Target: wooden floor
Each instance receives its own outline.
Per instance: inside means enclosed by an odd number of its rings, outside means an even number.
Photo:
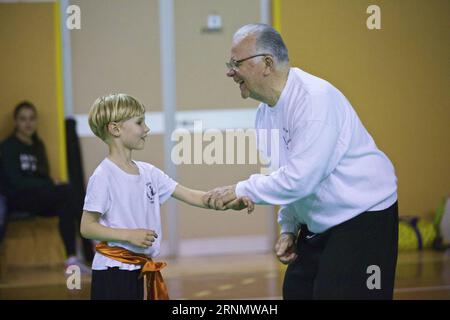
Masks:
[[[272,254],[265,255],[244,255],[215,257],[181,258],[177,260],[168,260],[168,267],[164,269],[163,274],[169,288],[169,293],[172,299],[281,299],[282,276],[283,272]],[[395,299],[450,299],[450,251],[444,252],[425,251],[399,253],[396,282]],[[67,290],[66,279],[62,267],[49,269],[19,270],[10,272],[0,280],[0,299],[89,299],[90,277],[82,277],[81,289]]]

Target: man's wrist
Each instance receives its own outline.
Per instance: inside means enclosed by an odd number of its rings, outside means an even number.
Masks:
[[[234,185],[234,191],[237,198],[238,198],[245,196],[249,196],[245,194],[244,186],[243,181],[241,181]]]
[[[280,227],[280,234],[286,233],[290,233],[296,235],[298,232],[298,227],[295,225],[291,224],[287,223],[289,224],[281,224]]]
[[[296,236],[294,232],[282,232],[281,231],[280,236],[290,236],[294,237]]]

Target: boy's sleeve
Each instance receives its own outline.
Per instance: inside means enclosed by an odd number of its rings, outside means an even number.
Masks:
[[[110,203],[110,199],[108,189],[108,184],[105,178],[100,175],[94,175],[89,178],[83,210],[87,211],[96,212],[100,213],[101,215],[105,214],[109,207]]]
[[[155,167],[154,168],[158,187],[159,203],[162,204],[172,195],[175,190],[176,186],[178,183],[172,179],[166,174],[161,170]]]

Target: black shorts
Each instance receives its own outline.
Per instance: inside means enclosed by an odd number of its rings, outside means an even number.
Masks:
[[[139,278],[141,270],[140,269],[131,271],[125,270],[121,270],[117,267],[116,267],[105,270],[92,270],[91,295],[91,300],[143,300],[144,294],[143,278]]]
[[[297,241],[297,259],[288,265],[285,276],[283,288],[283,299],[393,299],[393,294],[398,246],[398,209],[397,202],[390,207],[381,211],[372,211],[363,213],[320,234],[313,234],[302,224]]]

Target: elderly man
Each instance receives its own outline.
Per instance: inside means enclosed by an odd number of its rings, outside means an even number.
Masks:
[[[282,263],[288,264],[283,285],[283,298],[291,299],[392,299],[397,256],[398,230],[397,183],[393,165],[384,153],[378,149],[373,139],[364,127],[350,103],[341,92],[329,83],[302,70],[290,66],[287,49],[279,33],[269,26],[262,24],[250,24],[238,29],[233,38],[227,74],[239,87],[243,99],[250,97],[261,102],[256,115],[256,129],[280,130],[278,146],[279,166],[270,175],[254,174],[249,179],[230,186],[213,189],[202,200],[212,208],[223,209],[227,203],[238,197],[248,196],[255,204],[279,205],[278,221],[281,227],[281,234],[275,246],[276,254]],[[267,146],[260,149],[266,153]]]

